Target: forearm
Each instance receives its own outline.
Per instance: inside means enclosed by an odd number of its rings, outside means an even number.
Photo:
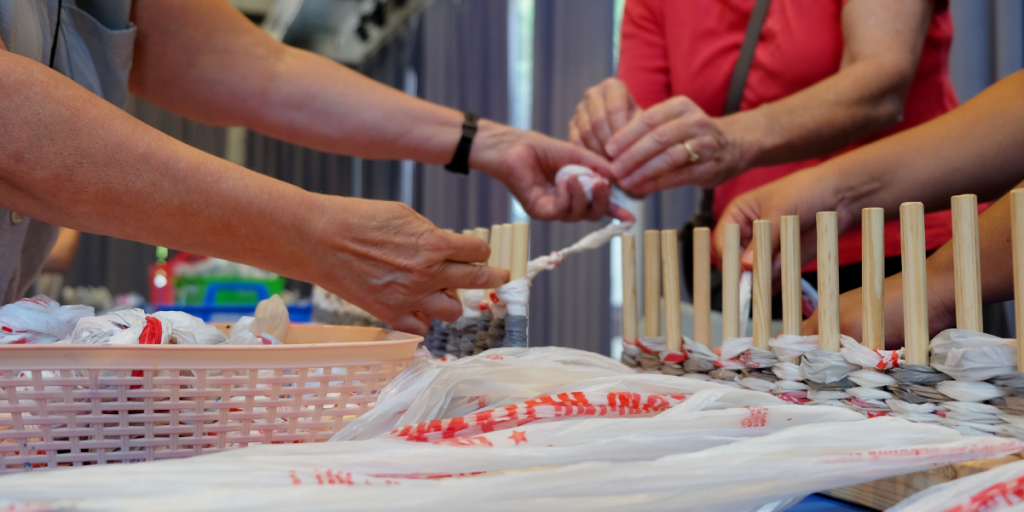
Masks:
[[[828,155],[872,134],[895,125],[901,118],[908,77],[902,76],[905,70],[886,61],[874,59],[856,62],[842,69],[836,74],[795,94],[751,110],[743,111],[721,119],[722,130],[736,139],[749,168],[803,160]]]
[[[242,125],[279,139],[323,151],[370,158],[409,159],[441,165],[450,161],[462,132],[463,113],[415,98],[379,83],[326,58],[276,42],[225,2],[202,0],[174,2],[145,2],[137,5],[133,17],[140,30],[131,80],[132,92],[158,105],[197,121],[219,126]]]
[[[298,279],[316,280],[304,249],[311,239],[321,199],[295,187],[261,176],[178,142],[149,127],[44,66],[11,53],[0,54],[0,120],[0,141],[0,202],[3,206],[40,220],[75,229],[235,260],[281,272]],[[281,263],[291,261],[295,264],[285,268]]]
[[[899,204],[909,201],[922,201],[928,211],[948,209],[950,196],[966,193],[976,193],[982,201],[995,199],[1022,179],[1024,172],[1019,163],[1024,157],[1024,99],[1024,72],[1018,72],[994,85],[957,109],[932,121],[831,160],[809,172],[817,173],[820,183],[836,197],[837,207],[855,218],[864,207],[880,207],[885,209],[888,219],[897,218]]]
[[[979,249],[981,265],[981,285],[983,301],[987,303],[1013,300],[1013,266],[1010,201],[1009,195],[1005,195],[980,215],[978,220],[979,236]],[[941,288],[950,291],[946,300],[951,309],[953,304],[954,262],[953,242],[949,241],[928,258],[928,278],[945,284]],[[936,297],[936,305],[942,305],[942,298]]]

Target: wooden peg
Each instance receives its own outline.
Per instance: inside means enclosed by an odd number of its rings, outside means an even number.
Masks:
[[[953,196],[952,203],[955,293],[957,328],[978,332],[982,332],[983,326],[981,309],[982,305],[980,269],[980,249],[978,220],[977,197],[972,194]]]
[[[476,234],[475,229],[464,229],[461,234],[467,236],[471,236],[476,237]]]
[[[818,326],[819,348],[836,352],[840,351],[839,292],[838,255],[838,225],[836,212],[818,212],[816,216],[817,230],[817,268],[819,301],[818,306]]]
[[[680,351],[682,344],[680,300],[678,242],[678,233],[674,230],[662,230],[661,235],[662,266],[664,302],[665,308],[665,332],[666,348],[671,351]]]
[[[512,280],[521,279],[527,277],[527,268],[529,256],[529,223],[516,222],[512,225],[513,237],[513,241],[511,277]]]
[[[803,321],[802,308],[801,277],[801,253],[799,216],[795,215],[781,216],[780,234],[782,273],[781,277],[782,295],[783,331],[785,334],[800,335]]]
[[[475,230],[475,236],[479,238],[485,242],[489,242],[489,229],[484,227],[476,227]]]
[[[1024,371],[1024,325],[1022,321],[1024,317],[1024,189],[1017,189],[1012,191],[1010,195],[1011,205],[1012,245],[1014,288],[1014,303],[1017,338],[1017,362],[1018,372]]]
[[[487,264],[487,266],[500,268],[499,264],[502,252],[503,230],[502,232],[503,226],[499,224],[492,225],[490,232],[490,238],[489,243],[491,251]],[[490,298],[494,292],[494,289],[487,289],[485,293],[486,299],[490,305]]]
[[[772,263],[771,222],[767,220],[755,220],[753,227],[753,237],[754,253],[752,297],[753,347],[768,350],[771,337],[771,299]]]
[[[740,230],[738,224],[727,224],[723,226],[724,233],[723,256],[722,254],[723,289],[722,294],[723,340],[740,337],[739,289],[740,273]]]
[[[884,208],[864,208],[862,212],[862,345],[875,351],[884,349],[885,328],[884,307],[885,251],[884,242]]]
[[[498,224],[492,226],[490,233],[490,238],[489,242],[491,251],[487,264],[492,267],[499,267],[502,243],[502,225]]]
[[[694,313],[694,341],[709,347],[711,346],[711,258],[710,229],[705,227],[699,227],[694,229],[693,238],[693,287],[694,295],[693,299]]]
[[[513,233],[512,224],[508,223],[502,224],[502,232],[501,253],[499,259],[499,267],[511,271],[512,267],[513,239]]]
[[[926,258],[924,224],[924,208],[922,202],[902,203],[900,208],[901,230],[903,298],[905,334],[905,359],[909,365],[927,365],[929,361],[929,333],[926,279]]]
[[[635,236],[630,234],[624,234],[621,238],[622,281],[623,291],[622,315],[623,341],[628,344],[636,344],[637,338],[637,301],[636,278],[636,253]]]
[[[645,264],[645,337],[660,337],[661,325],[660,317],[661,299],[661,254],[660,233],[656,230],[646,230],[644,234]]]

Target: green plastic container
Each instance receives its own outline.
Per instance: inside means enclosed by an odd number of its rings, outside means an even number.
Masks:
[[[207,277],[191,276],[189,277],[175,277],[175,283],[176,293],[175,302],[179,304],[212,306],[217,305],[256,305],[261,299],[260,294],[251,288],[239,289],[224,289],[217,291],[212,303],[207,302],[207,286],[216,283],[232,283],[261,284],[265,286],[269,296],[283,292],[286,280],[283,276],[272,279],[230,279]]]

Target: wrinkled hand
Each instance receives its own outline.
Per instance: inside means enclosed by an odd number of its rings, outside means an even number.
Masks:
[[[397,330],[417,334],[426,334],[431,317],[453,322],[461,316],[463,309],[461,303],[451,290],[459,288],[475,289],[496,288],[509,280],[508,270],[472,264],[487,261],[490,251],[488,244],[474,237],[444,232],[403,203],[325,196],[317,238],[321,243],[309,250],[322,253],[319,285],[363,308]]]
[[[587,200],[583,188],[576,177],[556,183],[555,176],[560,167],[570,164],[583,165],[606,177],[610,176],[608,162],[595,154],[564,141],[560,141],[535,132],[522,130],[482,120],[471,153],[470,166],[481,170],[502,181],[517,198],[531,217],[541,220],[559,220],[571,222],[585,219],[595,221],[607,215],[623,220],[632,220],[632,216],[628,211],[610,203],[610,185],[601,182],[593,187],[593,202]]]
[[[677,96],[669,99],[638,114],[624,127],[616,132],[603,146],[612,161],[611,170],[621,188],[641,195],[686,184],[695,184],[705,189],[716,186],[747,170],[749,157],[741,147],[740,141],[728,133],[724,119],[710,117],[688,97]]]
[[[837,211],[839,234],[859,223],[859,217],[850,214],[843,208],[831,182],[824,179],[811,168],[790,175],[738,196],[728,204],[718,221],[713,236],[713,244],[718,255],[724,248],[724,224],[736,224],[740,226],[741,247],[745,248],[741,257],[741,267],[752,268],[753,262],[752,234],[754,221],[763,219],[772,221],[772,236],[773,272],[777,278],[781,270],[779,254],[781,215],[800,215],[802,263],[810,262],[816,257],[816,213],[822,211]]]
[[[588,89],[583,99],[577,106],[574,116],[569,124],[569,135],[570,141],[599,155],[610,158],[606,150],[606,144],[617,132],[642,113],[642,109],[636,103],[625,84],[617,78],[608,78],[599,84]]]

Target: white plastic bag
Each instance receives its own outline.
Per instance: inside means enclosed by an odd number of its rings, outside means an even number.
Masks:
[[[254,317],[243,317],[233,324],[229,336],[224,343],[236,345],[273,345],[282,344],[290,325],[290,317],[286,306],[279,295],[275,295],[262,301],[258,305]]]
[[[860,368],[850,363],[839,353],[821,349],[810,351],[804,354],[800,366],[808,380],[826,384],[843,380],[853,371]]]
[[[529,442],[509,438],[502,446],[437,444],[408,449],[391,444],[397,452],[387,454],[382,443],[366,454],[357,443],[267,446],[189,459],[124,466],[115,465],[73,469],[45,474],[21,474],[0,478],[0,496],[9,503],[37,502],[81,510],[259,510],[478,511],[521,511],[594,512],[628,510],[740,511],[779,510],[780,505],[814,492],[927,469],[954,462],[1002,456],[1024,449],[1024,442],[990,437],[965,437],[947,427],[913,424],[893,417],[797,426],[772,434],[654,460],[585,462],[560,467],[529,465],[534,470],[435,480],[410,479],[404,468],[495,466],[494,459],[530,454]],[[559,429],[537,425],[534,435],[541,440],[545,430],[560,436]],[[591,443],[581,443],[576,453],[585,454]],[[644,433],[625,437],[642,443]],[[558,453],[557,447],[539,450]]]
[[[40,295],[32,298],[28,298],[0,307],[0,344],[46,344],[53,343],[70,335],[81,318],[92,316],[95,312],[91,306],[62,306],[48,297]]]
[[[893,377],[881,372],[873,370],[858,370],[849,374],[848,378],[857,385],[863,387],[877,388],[894,385],[898,382]]]
[[[1018,511],[1024,509],[1024,461],[1018,461],[975,474],[930,487],[904,500],[886,511],[890,512],[1003,512]]]
[[[901,363],[902,349],[893,351],[881,350],[873,350],[866,347],[849,337],[845,336],[841,336],[841,340],[842,348],[840,352],[847,361],[856,366],[885,370],[899,366]]]
[[[227,337],[214,326],[205,324],[201,319],[183,312],[171,311],[157,312],[151,315],[160,320],[163,327],[170,329],[168,342],[172,344],[195,345],[212,345],[221,344],[227,342]]]
[[[476,356],[445,362],[417,360],[409,370],[410,377],[397,379],[384,389],[373,410],[356,419],[331,439],[336,441],[345,440],[368,439],[389,431],[396,427],[438,419],[450,418],[519,403],[571,383],[602,377],[618,377],[634,374],[630,369],[603,356],[585,355],[583,351],[554,347],[539,347],[526,350],[515,348],[492,349]],[[545,360],[545,354],[551,354],[553,361]],[[669,376],[661,376],[667,379],[676,379]]]
[[[789,362],[784,361],[776,364],[771,368],[773,373],[780,379],[786,381],[802,381],[807,379],[799,365]]]
[[[148,324],[144,311],[140,309],[128,309],[109,313],[100,316],[86,317],[81,319],[69,337],[59,343],[81,344],[112,345],[139,344],[142,335]],[[169,339],[170,329],[161,329],[160,333],[152,332],[156,335],[148,341],[152,344],[166,344]]]
[[[956,400],[967,402],[981,402],[1005,396],[1009,393],[1006,390],[985,382],[944,381],[937,384],[936,388],[939,392]]]
[[[782,361],[791,361],[796,359],[809,351],[818,349],[818,338],[816,335],[808,336],[802,336],[783,334],[774,339],[770,340],[769,343],[776,355]]]
[[[861,400],[885,400],[892,399],[893,395],[886,391],[880,389],[865,387],[855,387],[844,390],[845,392],[851,396]]]
[[[958,329],[947,329],[936,336],[931,342],[930,347],[932,367],[961,381],[983,381],[996,376],[1016,373],[1017,349],[1015,340],[1008,340],[982,333]]]

